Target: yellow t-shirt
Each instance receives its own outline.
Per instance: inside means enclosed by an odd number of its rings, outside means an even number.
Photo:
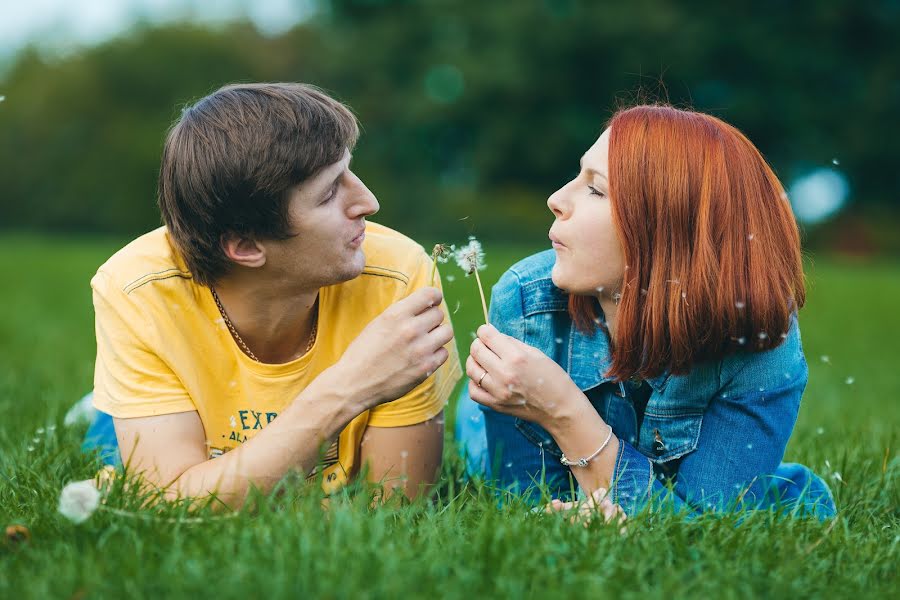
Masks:
[[[421,246],[399,233],[369,222],[364,243],[366,265],[362,274],[353,280],[320,289],[318,332],[313,348],[303,356],[285,364],[264,364],[253,361],[239,349],[219,312],[208,287],[197,285],[162,227],[137,238],[103,264],[91,282],[96,316],[97,357],[95,372],[94,406],[118,418],[144,417],[197,410],[205,430],[209,458],[215,458],[253,437],[280,413],[316,376],[335,363],[367,324],[386,308],[418,288],[430,285],[431,262]],[[366,426],[397,427],[421,423],[440,413],[462,373],[454,341],[447,344],[450,357],[441,368],[405,396],[360,414],[348,424],[323,460],[325,492],[331,492],[345,483],[359,468],[359,447]]]

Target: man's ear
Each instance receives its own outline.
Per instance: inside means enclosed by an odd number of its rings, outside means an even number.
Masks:
[[[220,241],[221,246],[226,256],[235,263],[241,266],[252,268],[262,267],[266,261],[266,256],[264,247],[255,240],[237,235],[233,233],[226,233],[221,236]]]

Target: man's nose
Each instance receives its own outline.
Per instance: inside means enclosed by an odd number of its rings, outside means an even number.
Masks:
[[[350,207],[350,214],[351,218],[356,218],[368,216],[377,212],[381,208],[375,196],[361,180],[360,178],[351,172],[354,188],[353,201]]]

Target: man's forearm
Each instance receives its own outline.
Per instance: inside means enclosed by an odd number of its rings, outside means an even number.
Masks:
[[[266,494],[289,471],[309,472],[318,461],[323,444],[332,441],[348,423],[366,408],[349,402],[345,386],[340,386],[324,373],[306,389],[274,420],[255,436],[237,448],[213,460],[209,460],[189,468],[166,488],[166,497],[203,497],[213,494],[226,505],[236,508],[242,504],[252,485]]]

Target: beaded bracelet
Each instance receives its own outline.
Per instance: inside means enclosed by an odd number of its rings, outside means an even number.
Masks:
[[[602,444],[594,453],[587,457],[578,459],[577,461],[572,461],[568,460],[563,452],[560,460],[561,464],[571,467],[573,466],[586,467],[590,461],[596,457],[606,448],[610,441],[613,433],[612,427],[610,426],[608,435]]]

